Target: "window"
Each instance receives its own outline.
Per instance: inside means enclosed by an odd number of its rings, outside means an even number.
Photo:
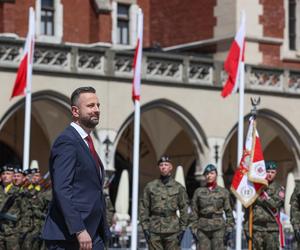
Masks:
[[[289,42],[289,49],[292,50],[296,50],[296,25],[297,27],[296,18],[296,0],[289,0],[288,12],[289,14],[288,26]]]
[[[62,42],[63,32],[63,7],[60,0],[36,0],[36,29],[37,41],[43,42],[58,43]]]
[[[129,5],[122,4],[118,4],[117,7],[117,43],[120,44],[128,45],[129,43]]]
[[[112,44],[114,49],[134,49],[136,45],[137,31],[137,15],[139,7],[134,2],[137,0],[113,0],[112,3]]]
[[[41,3],[41,19],[40,30],[40,34],[43,35],[53,36],[54,34],[54,10],[55,12],[54,5],[54,1],[52,0],[42,0]]]

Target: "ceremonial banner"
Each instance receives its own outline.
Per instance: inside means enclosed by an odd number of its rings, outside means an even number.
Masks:
[[[238,167],[234,175],[231,186],[231,190],[234,194],[241,202],[246,208],[250,206],[256,199],[259,195],[263,186],[267,185],[266,176],[266,172],[261,145],[256,129],[256,125],[255,118],[251,117],[248,131],[244,149],[242,158]]]

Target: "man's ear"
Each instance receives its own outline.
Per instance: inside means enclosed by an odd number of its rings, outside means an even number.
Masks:
[[[79,108],[76,106],[72,106],[71,108],[71,112],[73,117],[79,117]]]

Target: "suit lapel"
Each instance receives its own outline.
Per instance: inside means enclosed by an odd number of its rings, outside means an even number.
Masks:
[[[79,143],[86,153],[87,156],[89,157],[93,164],[94,165],[93,168],[97,175],[101,186],[102,188],[102,179],[98,170],[98,168],[97,164],[94,159],[88,147],[84,141],[76,130],[76,129],[71,126],[69,126],[69,127],[74,135],[76,139]],[[103,173],[103,166],[101,161],[99,157],[99,159],[101,168],[101,173]]]

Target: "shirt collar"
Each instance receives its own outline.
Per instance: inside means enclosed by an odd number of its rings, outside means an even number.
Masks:
[[[84,129],[74,122],[70,122],[72,123],[70,125],[78,132],[82,139],[85,139],[88,135]]]

